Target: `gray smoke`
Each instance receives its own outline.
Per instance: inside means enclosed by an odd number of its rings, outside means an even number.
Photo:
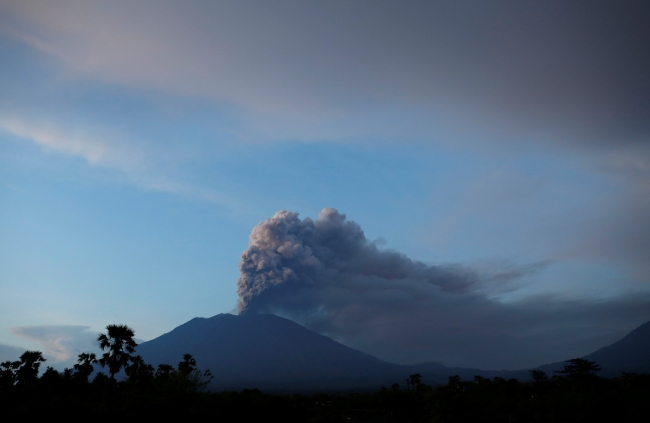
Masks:
[[[322,291],[343,288],[361,293],[375,287],[363,285],[367,283],[379,286],[387,281],[393,282],[398,290],[402,280],[404,289],[408,289],[406,281],[417,281],[435,286],[441,291],[466,293],[476,279],[473,273],[464,269],[450,266],[431,266],[415,261],[397,252],[380,250],[376,244],[367,240],[360,226],[333,208],[324,208],[315,221],[309,218],[301,220],[295,212],[279,211],[271,218],[257,225],[251,233],[249,247],[242,255],[240,266],[241,275],[238,281],[239,312],[277,312],[283,310],[308,314],[323,311],[325,306]]]
[[[615,341],[650,318],[650,295],[641,294],[598,301],[577,300],[550,296],[536,296],[505,303],[493,298],[494,288],[501,292],[516,289],[519,282],[551,265],[547,262],[496,270],[487,268],[477,270],[461,265],[426,265],[397,252],[383,249],[367,239],[359,225],[334,209],[326,207],[316,219],[300,219],[297,213],[282,210],[252,229],[249,246],[242,256],[238,286],[240,313],[271,313],[284,316],[346,344],[389,361],[404,363],[439,361],[444,364],[488,368],[521,368],[582,356]]]

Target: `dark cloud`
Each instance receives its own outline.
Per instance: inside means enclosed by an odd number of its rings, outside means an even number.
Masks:
[[[41,326],[28,326],[16,327],[9,329],[12,334],[41,344],[45,355],[50,357],[56,362],[66,362],[75,359],[78,354],[82,352],[97,349],[97,345],[96,340],[97,334],[89,332],[90,327],[86,326],[58,325],[43,325]]]
[[[400,253],[381,249],[366,239],[361,227],[333,209],[324,209],[316,220],[299,218],[296,213],[282,211],[253,228],[249,247],[242,255],[238,285],[241,312],[269,312],[286,316],[348,344],[390,360],[404,362],[435,360],[447,364],[496,368],[517,368],[584,355],[613,341],[649,318],[650,295],[623,297],[606,301],[571,301],[563,298],[538,296],[508,303],[499,302],[488,295],[508,284],[526,277],[547,266],[549,262],[477,272],[463,266],[432,266],[412,260]]]
[[[617,340],[649,318],[650,295],[642,295],[599,302],[573,301],[555,297],[538,297],[511,303],[502,303],[477,295],[450,296],[423,293],[416,299],[379,303],[369,295],[339,300],[334,310],[320,319],[310,321],[312,328],[331,335],[342,342],[392,361],[407,363],[437,361],[444,364],[497,369],[510,369],[523,368],[585,355]]]

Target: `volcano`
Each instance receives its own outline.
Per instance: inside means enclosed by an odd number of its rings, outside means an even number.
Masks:
[[[176,365],[186,353],[194,355],[200,369],[209,369],[214,376],[211,389],[233,389],[256,388],[268,391],[314,391],[373,390],[404,381],[411,374],[420,373],[424,383],[435,385],[447,382],[449,376],[458,375],[467,380],[475,376],[529,379],[528,370],[508,371],[491,371],[467,368],[450,368],[438,363],[424,363],[413,365],[401,365],[390,363],[346,346],[328,337],[316,333],[290,320],[275,315],[250,313],[241,315],[221,314],[208,318],[195,318],[159,337],[138,346],[137,353],[154,366],[162,363]],[[584,357],[603,366],[602,376],[617,377],[623,372],[650,372],[650,321],[636,329],[619,341]],[[537,367],[550,375],[563,368],[564,362],[558,362]]]
[[[586,356],[586,359],[596,362],[602,366],[601,376],[610,377],[615,377],[619,376],[624,372],[650,373],[650,322],[646,322],[615,343],[600,349]]]
[[[220,388],[229,389],[256,388],[270,390],[315,389],[375,388],[379,385],[393,383],[398,374],[400,380],[405,377],[399,365],[389,363],[341,344],[328,337],[316,333],[287,319],[268,314],[248,314],[242,315],[220,314],[209,318],[195,318],[159,337],[138,346],[137,351],[146,361],[155,365],[163,363],[176,364],[186,352],[192,354],[201,369],[210,369],[214,377],[214,384]]]

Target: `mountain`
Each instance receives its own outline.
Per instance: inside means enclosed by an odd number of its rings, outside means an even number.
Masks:
[[[615,343],[600,349],[584,357],[601,365],[602,369],[601,375],[607,377],[617,377],[623,372],[650,373],[650,322],[646,322]]]
[[[201,369],[210,369],[214,377],[212,389],[230,389],[257,388],[270,391],[376,389],[382,386],[389,386],[396,382],[401,384],[410,374],[421,373],[423,382],[432,385],[446,383],[449,376],[458,375],[467,380],[477,375],[492,378],[496,376],[524,380],[529,378],[528,370],[508,371],[489,371],[467,368],[450,368],[438,363],[423,363],[415,365],[399,365],[387,362],[348,347],[286,319],[271,314],[249,314],[241,315],[222,314],[209,318],[195,318],[159,337],[138,346],[137,353],[154,366],[164,363],[176,365],[186,352],[193,355]],[[650,372],[650,321],[636,329],[619,341],[584,357],[601,365],[603,369],[602,376],[617,377],[624,371],[637,372]],[[551,376],[565,365],[562,361],[537,367]]]
[[[138,346],[137,351],[146,361],[155,365],[163,363],[177,364],[185,353],[192,354],[201,369],[210,369],[214,377],[214,386],[224,389],[258,388],[270,390],[317,389],[374,388],[383,384],[391,384],[408,376],[401,372],[400,366],[386,362],[343,345],[325,336],[320,335],[284,318],[267,314],[251,314],[241,315],[222,314],[209,318],[195,318],[166,334]]]
[[[611,344],[583,357],[600,365],[602,369],[598,376],[611,378],[620,376],[623,372],[650,373],[650,322],[646,322],[615,343]],[[563,369],[565,364],[564,362],[557,362],[540,366],[535,369],[545,371],[550,377],[556,372]]]

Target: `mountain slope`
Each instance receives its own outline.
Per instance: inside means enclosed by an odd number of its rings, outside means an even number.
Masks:
[[[617,377],[623,372],[650,373],[650,322],[646,322],[615,343],[600,349],[584,357],[601,365],[602,369],[601,376],[610,377]]]
[[[391,383],[396,375],[403,377],[398,365],[388,363],[343,345],[329,338],[311,331],[289,320],[273,315],[258,314],[240,315],[221,314],[210,318],[196,318],[155,339],[141,344],[136,351],[147,361],[155,365],[163,363],[177,364],[184,353],[191,353],[195,358],[200,368],[210,369],[215,377],[215,385],[219,387],[237,389],[254,387],[279,390],[300,387],[308,389],[336,389],[374,387],[381,383]]]
[[[645,373],[650,373],[650,322],[646,322],[632,331],[622,339],[612,344],[587,355],[582,358],[592,361],[601,366],[602,371],[598,373],[599,376],[611,378],[618,377],[624,372]],[[535,369],[545,371],[550,377],[564,368],[565,362],[556,362],[543,365]],[[520,379],[524,378],[523,371],[519,372],[512,372]]]

